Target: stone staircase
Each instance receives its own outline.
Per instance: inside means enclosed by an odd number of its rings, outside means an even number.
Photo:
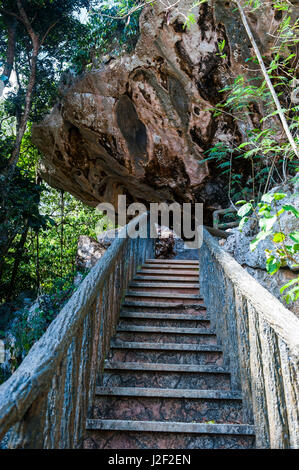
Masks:
[[[130,449],[250,448],[254,447],[254,427],[243,422],[241,394],[230,388],[230,370],[223,365],[222,351],[214,331],[210,326],[209,318],[199,293],[198,261],[188,260],[148,260],[131,282],[122,307],[117,333],[111,343],[110,355],[105,362],[103,382],[97,387],[92,416],[87,422],[85,448]]]

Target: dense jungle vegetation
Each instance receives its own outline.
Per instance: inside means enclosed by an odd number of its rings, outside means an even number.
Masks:
[[[1,312],[21,309],[25,298],[34,299],[39,293],[46,293],[59,301],[56,309],[52,307],[47,313],[49,317],[25,342],[29,348],[71,293],[73,280],[76,271],[75,258],[79,234],[95,236],[94,228],[99,215],[68,194],[47,186],[39,177],[38,168],[41,156],[31,141],[31,129],[33,124],[40,121],[51,109],[59,92],[59,82],[64,73],[80,74],[98,65],[105,54],[117,55],[133,49],[138,38],[140,13],[147,1],[122,0],[118,1],[64,0],[0,0],[0,90],[2,97],[0,103],[0,290]],[[228,193],[232,204],[240,203],[239,215],[244,225],[253,210],[261,220],[261,234],[256,242],[266,237],[273,237],[278,249],[269,255],[268,272],[275,273],[287,259],[293,259],[299,247],[299,231],[292,233],[293,245],[285,245],[283,233],[273,233],[272,227],[281,214],[275,213],[273,202],[285,196],[264,196],[276,185],[296,177],[298,154],[298,104],[297,94],[296,68],[298,61],[298,21],[292,21],[289,12],[292,4],[286,0],[273,0],[273,4],[281,16],[281,21],[272,55],[272,62],[266,64],[258,54],[248,58],[248,63],[254,64],[257,77],[249,83],[241,76],[233,77],[231,84],[221,91],[223,99],[212,111],[216,117],[218,113],[229,113],[245,120],[255,102],[264,103],[263,130],[259,124],[247,134],[247,141],[237,148],[229,148],[219,144],[207,151],[206,160],[214,160],[228,180]],[[233,163],[232,155],[251,162],[252,174],[245,192],[240,181],[241,177]],[[236,6],[244,16],[260,7],[259,0],[250,0],[241,4],[236,0]],[[279,116],[286,132],[283,140],[277,141],[272,116]],[[298,279],[286,288],[289,301],[295,301],[299,295]],[[192,7],[190,11],[182,11],[186,28],[195,21]],[[298,218],[298,211],[292,206],[286,206],[282,211],[289,211]],[[225,58],[225,42],[219,43],[219,55]],[[194,2],[194,7],[206,1]]]

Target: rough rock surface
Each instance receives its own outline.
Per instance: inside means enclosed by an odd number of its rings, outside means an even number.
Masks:
[[[116,228],[116,229],[107,230],[103,232],[97,234],[97,240],[91,237],[83,235],[79,237],[78,242],[78,246],[76,258],[76,265],[78,269],[83,271],[88,270],[94,266],[97,262],[103,255],[110,246],[114,239],[117,238],[120,229]],[[77,276],[79,283],[80,281],[80,272]]]
[[[285,306],[299,317],[299,302],[297,301],[293,303],[287,304],[283,299],[283,294],[280,293],[280,288],[284,285],[291,280],[296,278],[298,274],[295,273],[288,269],[281,269],[273,275],[269,275],[264,269],[245,267],[246,271],[250,274],[264,287],[283,303]]]
[[[114,58],[79,77],[66,76],[61,88],[61,97],[51,114],[40,124],[35,126],[33,133],[34,142],[44,155],[40,170],[42,176],[51,185],[68,191],[88,205],[94,206],[103,201],[116,204],[118,194],[126,194],[129,202],[135,201],[154,201],[204,202],[207,211],[227,206],[225,182],[212,164],[203,161],[206,156],[205,151],[219,141],[234,145],[241,143],[246,128],[256,127],[255,120],[261,116],[261,110],[253,108],[247,122],[234,122],[229,114],[213,117],[213,108],[221,98],[219,91],[240,73],[250,75],[243,67],[245,59],[251,56],[252,50],[234,3],[217,0],[197,6],[192,11],[197,20],[188,30],[183,27],[184,19],[180,12],[189,12],[194,0],[181,0],[177,6],[165,13],[160,2],[146,8],[140,18],[140,37],[135,50],[132,54]],[[267,57],[273,37],[265,32],[276,30],[279,18],[270,3],[250,16],[251,26],[263,55]],[[225,40],[225,58],[220,57],[218,43]],[[246,163],[240,171],[246,173]]]
[[[86,270],[92,268],[97,262],[105,252],[108,247],[110,246],[111,242],[107,241],[104,243],[100,243],[91,237],[83,235],[80,235],[78,242],[78,246],[76,258],[76,265],[79,270]]]
[[[163,226],[159,226],[157,229],[158,237],[156,241],[155,250],[155,257],[158,259],[169,259],[174,258],[175,254],[174,247],[175,249],[175,238],[176,236],[173,231]]]

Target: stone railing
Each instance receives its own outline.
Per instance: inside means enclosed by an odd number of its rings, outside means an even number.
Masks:
[[[43,336],[32,348],[16,372],[0,388],[0,439],[10,430],[9,448],[80,448],[84,435],[86,417],[89,415],[96,383],[103,370],[104,360],[117,325],[121,302],[129,281],[146,258],[154,257],[154,238],[124,238],[120,235],[90,272]],[[143,214],[123,228],[121,234],[135,225],[137,221],[144,226],[147,214]]]
[[[229,254],[219,247],[218,242],[204,228],[203,244],[199,251],[201,293],[204,297],[212,322],[222,343],[225,363],[230,364],[232,372],[232,388],[242,391],[244,405],[244,419],[249,423],[255,423],[257,448],[299,448],[299,369],[298,365],[299,351],[299,319],[243,269]]]

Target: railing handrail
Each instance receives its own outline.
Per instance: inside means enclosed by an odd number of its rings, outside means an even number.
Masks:
[[[45,333],[31,349],[19,367],[7,381],[0,386],[0,436],[5,434],[14,424],[21,420],[26,412],[34,401],[43,391],[47,389],[62,357],[88,311],[87,307],[91,305],[99,290],[103,286],[113,261],[118,255],[126,239],[127,230],[148,216],[143,213],[121,229],[117,237],[95,266],[90,271],[55,319],[49,326]]]
[[[219,246],[218,240],[212,237],[204,227],[203,232],[204,241],[208,245],[210,250],[234,285],[254,306],[256,310],[268,323],[279,336],[284,340],[288,347],[290,352],[295,356],[299,356],[299,320],[295,314],[288,309],[275,297],[257,281],[228,253]]]

